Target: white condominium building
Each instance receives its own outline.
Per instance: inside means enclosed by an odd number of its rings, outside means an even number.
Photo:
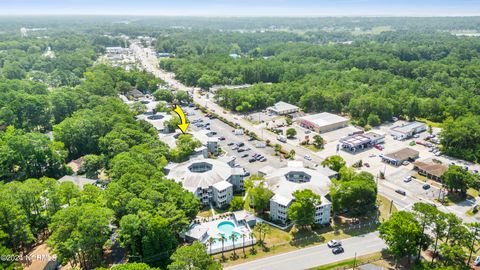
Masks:
[[[200,156],[180,164],[170,164],[166,166],[165,171],[168,178],[172,179],[176,182],[182,184],[183,188],[191,192],[200,199],[202,204],[207,205],[211,203],[215,204],[219,208],[227,206],[233,198],[233,190],[243,190],[243,179],[245,174],[244,169],[232,167],[227,163],[220,160],[204,158]]]
[[[326,224],[330,222],[331,202],[324,196],[328,195],[331,182],[329,176],[322,172],[304,167],[302,162],[289,162],[287,167],[274,170],[270,170],[268,174],[264,175],[268,188],[273,191],[275,195],[270,200],[270,215],[272,219],[284,223],[288,220],[288,209],[294,200],[293,193],[299,190],[309,189],[321,196],[321,204],[316,206],[315,223],[322,224]]]

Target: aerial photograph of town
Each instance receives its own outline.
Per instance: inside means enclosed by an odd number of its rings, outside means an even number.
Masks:
[[[222,270],[396,270],[480,270],[480,0],[123,0],[0,0],[0,270]]]

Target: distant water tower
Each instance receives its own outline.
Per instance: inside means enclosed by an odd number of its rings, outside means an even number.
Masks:
[[[26,37],[27,35],[27,28],[23,27],[20,29],[21,35],[22,37]]]

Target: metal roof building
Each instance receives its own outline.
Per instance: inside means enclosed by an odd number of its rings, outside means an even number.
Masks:
[[[333,114],[326,112],[310,115],[309,115],[298,118],[297,123],[303,127],[313,130],[316,132],[321,133],[335,130],[347,126],[349,119]]]

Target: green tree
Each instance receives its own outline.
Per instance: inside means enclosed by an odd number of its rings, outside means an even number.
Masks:
[[[314,139],[313,143],[315,146],[315,147],[319,149],[324,147],[325,143],[325,140],[319,135],[317,134],[313,136],[313,141]]]
[[[199,242],[194,242],[193,244],[180,247],[175,252],[171,257],[172,263],[168,267],[169,270],[182,270],[187,269],[204,270],[219,270],[223,268],[218,262],[214,261],[212,257],[207,254],[205,250],[205,246]]]
[[[148,265],[144,263],[125,263],[127,264],[116,265],[110,268],[97,268],[97,270],[140,270],[161,270],[158,268],[153,268]]]
[[[94,179],[98,178],[99,171],[105,166],[105,157],[97,155],[86,155],[83,157],[84,161],[79,171],[79,173],[85,173],[87,178]]]
[[[230,203],[229,211],[235,211],[242,210],[244,207],[244,202],[242,198],[237,196],[234,196]]]
[[[460,267],[456,269],[461,269],[461,267],[459,266],[465,265],[465,261],[467,257],[467,256],[464,250],[461,246],[457,245],[449,245],[443,242],[440,246],[440,253],[442,257],[442,262],[444,266],[449,266]]]
[[[288,128],[286,131],[286,136],[289,138],[294,138],[297,134],[297,132],[295,128]]]
[[[422,233],[422,229],[412,213],[401,211],[393,213],[390,219],[381,224],[379,228],[380,236],[385,241],[388,246],[388,250],[395,256],[396,262],[400,259],[408,256],[409,258],[416,253],[418,244],[423,236]]]
[[[332,210],[336,213],[347,211],[353,216],[361,216],[375,208],[377,197],[377,188],[372,174],[365,172],[358,174],[355,173],[346,178],[344,173],[339,181],[334,181],[330,191],[330,196],[332,200]]]
[[[269,205],[270,200],[273,196],[274,195],[272,191],[266,187],[266,184],[264,180],[259,180],[254,183],[253,187],[252,187],[248,190],[249,202],[250,206],[257,212],[261,213],[267,209]]]
[[[298,190],[293,193],[294,201],[288,209],[288,216],[290,220],[295,221],[296,224],[301,227],[311,226],[315,223],[315,219],[316,207],[321,204],[321,197],[317,194],[308,189]]]
[[[165,89],[159,89],[153,93],[153,95],[157,101],[164,101],[170,103],[174,101],[175,96],[172,92],[171,90]]]
[[[323,161],[322,161],[321,165],[325,167],[328,167],[333,170],[337,172],[339,172],[341,168],[345,166],[346,164],[346,163],[342,157],[338,155],[334,155],[327,158]]]
[[[267,224],[263,222],[261,222],[255,225],[254,230],[258,235],[259,237],[258,242],[261,244],[259,245],[265,246],[265,241],[266,235],[271,233],[271,227]]]
[[[468,188],[473,182],[473,178],[471,174],[460,166],[452,165],[454,166],[449,166],[448,170],[442,175],[442,182],[445,187],[451,191],[458,191],[462,194],[466,194]]]
[[[188,92],[181,90],[180,90],[176,92],[175,96],[175,100],[180,104],[187,104],[191,102],[192,101],[192,97],[190,96]]]
[[[275,144],[274,147],[275,155],[277,155],[281,152],[282,148],[282,145],[278,144]]]
[[[379,116],[378,115],[374,113],[370,113],[368,116],[367,121],[368,125],[373,126],[371,127],[378,126],[381,124],[381,120]]]
[[[171,150],[170,153],[171,160],[175,162],[181,162],[186,161],[196,148],[201,146],[201,142],[196,139],[191,135],[187,134],[183,134],[178,137],[176,141],[177,147]]]
[[[47,243],[57,255],[60,262],[65,263],[73,261],[74,265],[79,264],[81,268],[92,268],[100,265],[103,257],[103,247],[109,238],[110,232],[109,226],[113,218],[113,213],[110,209],[101,207],[93,204],[86,204],[79,206],[70,206],[59,211],[53,216],[52,222],[49,227],[53,231]]]

